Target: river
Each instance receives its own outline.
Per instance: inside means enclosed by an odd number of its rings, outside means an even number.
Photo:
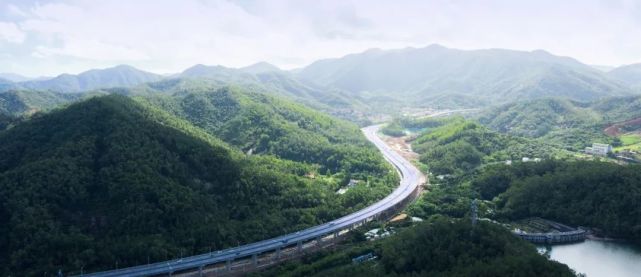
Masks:
[[[586,274],[589,277],[634,277],[641,276],[641,250],[632,247],[623,243],[602,241],[586,240],[585,242],[573,244],[559,245],[555,245],[551,247],[550,258],[560,262],[566,264],[577,272]]]

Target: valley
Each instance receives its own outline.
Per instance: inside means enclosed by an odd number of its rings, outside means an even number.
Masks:
[[[575,59],[545,52],[499,49],[462,50],[436,45],[395,49],[373,49],[336,58],[318,60],[302,68],[287,71],[265,61],[242,67],[197,64],[174,74],[157,74],[124,65],[41,79],[20,78],[8,74],[0,83],[0,276],[72,275],[105,276],[197,275],[316,276],[338,275],[409,276],[503,276],[519,271],[525,276],[576,276],[575,269],[538,253],[535,246],[516,237],[506,226],[532,218],[543,218],[589,229],[597,237],[613,237],[631,245],[641,245],[640,174],[641,135],[639,131],[641,100],[636,81],[641,75],[632,65],[601,72]]]

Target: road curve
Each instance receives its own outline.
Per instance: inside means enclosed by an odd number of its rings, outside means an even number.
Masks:
[[[214,264],[218,264],[250,257],[267,252],[292,246],[342,231],[372,220],[377,216],[384,212],[397,207],[417,190],[421,180],[421,172],[407,160],[387,146],[376,134],[382,125],[373,125],[362,129],[365,136],[371,142],[381,151],[387,161],[391,163],[397,170],[401,177],[400,185],[390,194],[383,199],[361,210],[326,223],[303,230],[273,238],[215,252],[198,255],[167,261],[108,271],[99,272],[82,275],[95,277],[126,276],[147,276],[172,273],[174,272],[200,268]]]

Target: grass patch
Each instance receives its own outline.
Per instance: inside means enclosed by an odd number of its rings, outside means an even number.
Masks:
[[[617,151],[626,150],[641,151],[641,135],[637,134],[625,134],[621,136],[620,135],[620,139],[623,145],[624,146],[617,147],[613,150]]]

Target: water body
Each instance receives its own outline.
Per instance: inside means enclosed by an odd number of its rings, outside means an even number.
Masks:
[[[586,240],[585,242],[573,244],[561,245],[555,245],[551,247],[550,255],[551,259],[564,263],[577,272],[586,274],[589,277],[636,277],[641,276],[641,250],[632,247],[623,243],[602,241]]]

